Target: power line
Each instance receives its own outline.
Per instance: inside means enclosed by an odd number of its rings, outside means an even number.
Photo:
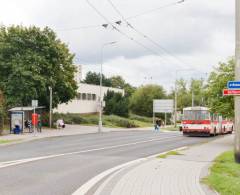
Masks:
[[[127,17],[126,19],[132,19],[145,15],[149,14],[153,12],[156,12],[164,8],[174,6],[185,2],[185,0],[178,0],[180,1],[170,3],[157,8],[146,11],[143,12],[132,16]]]
[[[91,1],[87,0],[86,1],[92,8],[93,9],[94,9],[97,14],[98,12],[98,15],[102,17],[108,24],[112,26],[112,28],[122,35],[129,39],[130,40],[134,42],[145,49],[155,54],[159,54],[158,53],[151,49],[146,46],[140,42],[136,40],[132,37],[123,32],[119,29],[106,17],[91,3],[89,2]]]
[[[176,5],[184,2],[184,0],[181,0],[179,1],[167,4],[157,8],[146,11],[143,12],[132,16],[127,17],[126,19],[131,19],[139,17],[145,15],[149,14],[153,12],[156,12],[164,8],[174,6]],[[98,28],[104,26],[102,25],[88,25],[84,26],[69,28],[57,28],[54,30],[60,32],[67,31],[73,31],[85,29]]]
[[[55,31],[60,31],[58,32],[63,31],[72,31],[84,29],[95,28],[102,27],[102,25],[86,25],[88,26],[84,26],[69,28],[58,28],[60,29],[56,28]]]
[[[149,41],[150,42],[159,48],[165,53],[172,57],[176,60],[182,64],[187,65],[186,63],[179,58],[174,55],[158,43],[148,36],[137,29],[131,24],[128,22],[127,18],[125,18],[118,8],[115,6],[111,0],[107,0],[111,5],[116,12],[120,15],[122,19],[127,25],[129,27],[132,29],[138,34]],[[179,1],[178,0],[177,4],[182,3],[185,1],[183,0]]]

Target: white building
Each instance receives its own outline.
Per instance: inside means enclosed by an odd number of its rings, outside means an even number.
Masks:
[[[54,111],[54,112],[63,113],[79,113],[81,114],[94,113],[98,112],[100,107],[100,86],[98,85],[93,85],[81,83],[80,82],[82,78],[81,74],[82,70],[80,65],[78,68],[78,73],[75,77],[79,87],[78,86],[78,91],[77,98],[67,103],[58,105],[58,106]],[[106,94],[108,90],[111,91],[122,93],[124,96],[124,90],[122,89],[113,88],[109,87],[102,87],[102,101],[105,94]]]

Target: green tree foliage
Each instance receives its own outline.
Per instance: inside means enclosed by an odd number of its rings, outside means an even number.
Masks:
[[[129,97],[133,94],[136,89],[136,88],[132,86],[128,83],[120,76],[119,75],[113,76],[109,78],[108,78],[104,75],[103,74],[102,81],[103,86],[111,87],[115,88],[124,89],[125,95],[125,97]],[[89,71],[86,75],[86,77],[83,82],[84,83],[90,84],[99,85],[100,81],[100,74],[98,73]]]
[[[125,81],[121,76],[117,75],[118,76],[113,76],[110,78],[111,82],[111,86],[115,88],[118,88],[123,89],[125,86],[126,82]]]
[[[177,95],[178,111],[182,111],[184,107],[191,107],[192,105],[192,91],[194,95],[194,106],[205,106],[206,104],[206,96],[205,92],[206,90],[204,84],[204,80],[202,79],[191,79],[190,83],[188,85],[188,81],[182,78],[178,80],[177,81]],[[174,100],[175,92],[173,89],[172,91],[168,97],[169,98]]]
[[[116,93],[113,91],[108,91],[106,95],[104,97],[105,105],[104,109],[104,113],[107,115],[111,115],[112,114],[125,117],[128,117],[129,112],[128,105],[128,99],[125,97],[120,93]]]
[[[5,105],[3,93],[0,91],[0,136],[2,134],[4,122],[5,112]]]
[[[205,95],[205,91],[204,80],[202,79],[192,79],[191,82],[189,92],[192,97],[192,93],[193,93],[194,99],[194,105],[197,106],[205,106],[206,103],[205,98],[206,100]]]
[[[232,96],[223,96],[223,89],[227,87],[227,82],[233,80],[234,80],[234,71],[235,63],[233,59],[230,59],[228,62],[224,63],[219,63],[218,67],[212,72],[211,73],[209,77],[208,82],[206,94],[208,105],[211,108],[212,112],[220,113],[227,117],[233,117],[234,115],[234,100]]]
[[[149,117],[152,116],[153,108],[153,100],[156,99],[162,99],[166,98],[166,93],[163,88],[162,86],[156,85],[147,85],[139,88],[134,92],[130,99],[130,108],[132,112],[138,115],[149,116]]]
[[[136,88],[132,86],[128,83],[126,83],[126,82],[121,76],[117,75],[118,76],[114,76],[110,78],[111,82],[111,86],[117,88],[124,89],[125,95],[126,97],[130,97],[134,92],[136,89]]]
[[[192,100],[191,102],[192,98],[192,97],[187,87],[187,81],[183,79],[179,79],[178,81],[177,79],[177,104],[178,110],[182,111],[185,107],[191,106]]]
[[[53,31],[47,27],[42,30],[36,27],[29,27],[15,26],[7,27],[1,26],[0,31],[0,88],[3,92],[5,97],[6,103],[8,107],[20,105],[21,106],[26,106],[30,104],[32,99],[38,99],[41,106],[45,106],[49,105],[49,86],[53,87],[53,107],[60,103],[64,103],[75,97],[76,93],[77,85],[74,79],[75,66],[73,64],[73,59],[74,55],[71,54],[67,46],[58,39]]]
[[[99,85],[100,83],[100,73],[93,72],[89,71],[86,75],[85,79],[84,79],[83,83],[90,84]],[[105,86],[110,87],[112,86],[111,79],[105,77],[105,75],[102,75],[102,85]]]

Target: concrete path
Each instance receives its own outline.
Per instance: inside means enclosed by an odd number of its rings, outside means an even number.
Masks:
[[[187,195],[202,195],[217,194],[201,184],[201,178],[206,176],[208,168],[215,157],[223,152],[233,148],[233,135],[227,135],[219,139],[203,144],[194,146],[179,152],[183,155],[170,156],[164,159],[153,157],[145,161],[130,167],[127,167],[114,173],[98,187],[94,194],[97,195],[104,195],[108,194],[115,195]]]

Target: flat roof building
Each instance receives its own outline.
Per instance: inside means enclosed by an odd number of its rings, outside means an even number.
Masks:
[[[78,84],[77,97],[67,103],[61,104],[55,109],[54,108],[53,112],[64,113],[78,113],[82,114],[95,113],[99,111],[100,105],[100,86],[98,85],[87,84],[81,83],[80,82],[82,78],[81,73],[82,75],[82,69],[80,65],[78,65],[78,72],[75,77]],[[102,86],[102,100],[107,91],[111,91],[118,92],[124,95],[124,91],[125,90],[116,88]]]

